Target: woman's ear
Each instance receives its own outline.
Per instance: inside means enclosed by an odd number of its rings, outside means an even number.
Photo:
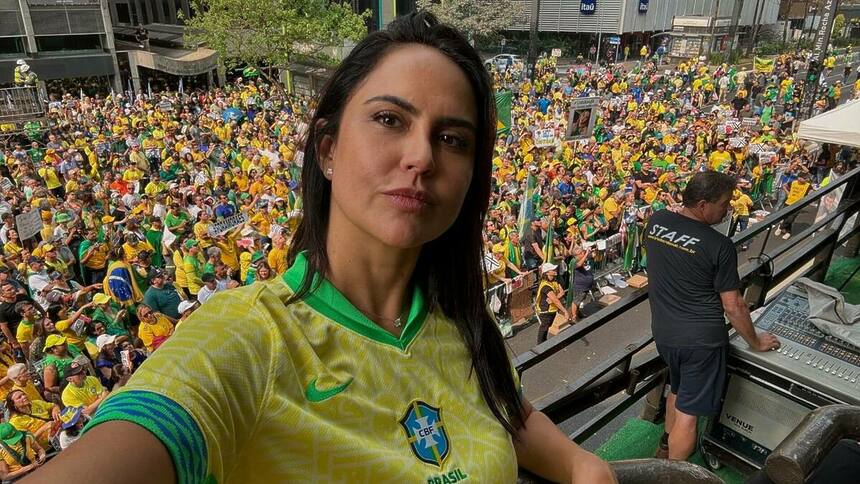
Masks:
[[[331,163],[335,147],[335,140],[332,134],[328,133],[326,129],[327,120],[321,119],[316,122],[315,131],[321,135],[317,143],[317,160],[320,168],[324,173],[327,168],[332,168]]]

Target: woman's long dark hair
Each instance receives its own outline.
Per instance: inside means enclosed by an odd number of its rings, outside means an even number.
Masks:
[[[400,17],[391,23],[386,30],[374,32],[365,37],[342,62],[326,85],[309,126],[305,148],[301,190],[304,198],[304,216],[297,230],[287,261],[292,264],[299,253],[305,251],[310,268],[300,288],[288,303],[301,299],[311,291],[311,272],[326,274],[329,268],[326,245],[331,189],[330,182],[322,175],[317,152],[319,142],[327,135],[334,137],[338,134],[342,114],[352,94],[389,51],[406,44],[419,44],[435,48],[456,64],[469,80],[477,105],[477,130],[473,176],[461,210],[453,225],[441,236],[423,246],[411,281],[423,290],[431,306],[438,308],[454,322],[470,354],[472,370],[476,375],[485,401],[499,422],[513,435],[524,425],[524,408],[509,364],[504,342],[495,322],[488,313],[484,290],[486,274],[483,264],[482,224],[487,212],[491,188],[491,162],[496,130],[495,101],[490,80],[479,56],[462,35],[452,28],[439,22],[431,13],[420,12]],[[457,263],[452,263],[451,254],[458,254]]]

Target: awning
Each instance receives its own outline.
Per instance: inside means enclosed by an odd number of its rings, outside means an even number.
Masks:
[[[824,143],[860,147],[860,100],[853,100],[819,115],[801,122],[798,134],[798,138]]]

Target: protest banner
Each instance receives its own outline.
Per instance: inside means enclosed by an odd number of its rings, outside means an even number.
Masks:
[[[754,69],[756,72],[769,73],[773,71],[775,66],[774,59],[772,58],[764,58],[755,56],[754,59]]]
[[[246,223],[249,219],[245,213],[239,213],[210,224],[208,230],[208,234],[212,237],[216,237],[221,235],[236,227]]]
[[[757,125],[759,122],[758,118],[752,117],[746,117],[742,119],[742,125],[745,126],[753,126]]]
[[[550,129],[543,129],[534,131],[535,147],[549,147],[555,144],[554,130]]]
[[[18,235],[21,240],[26,240],[36,235],[42,229],[43,225],[39,209],[33,209],[28,212],[23,213],[16,216],[16,223]]]

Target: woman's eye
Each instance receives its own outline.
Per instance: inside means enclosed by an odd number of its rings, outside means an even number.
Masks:
[[[380,112],[374,116],[374,119],[381,124],[387,127],[396,127],[400,125],[400,121],[393,113],[389,112]]]
[[[463,149],[467,147],[467,141],[461,137],[451,134],[442,134],[440,137],[440,141],[445,144],[456,148]]]

